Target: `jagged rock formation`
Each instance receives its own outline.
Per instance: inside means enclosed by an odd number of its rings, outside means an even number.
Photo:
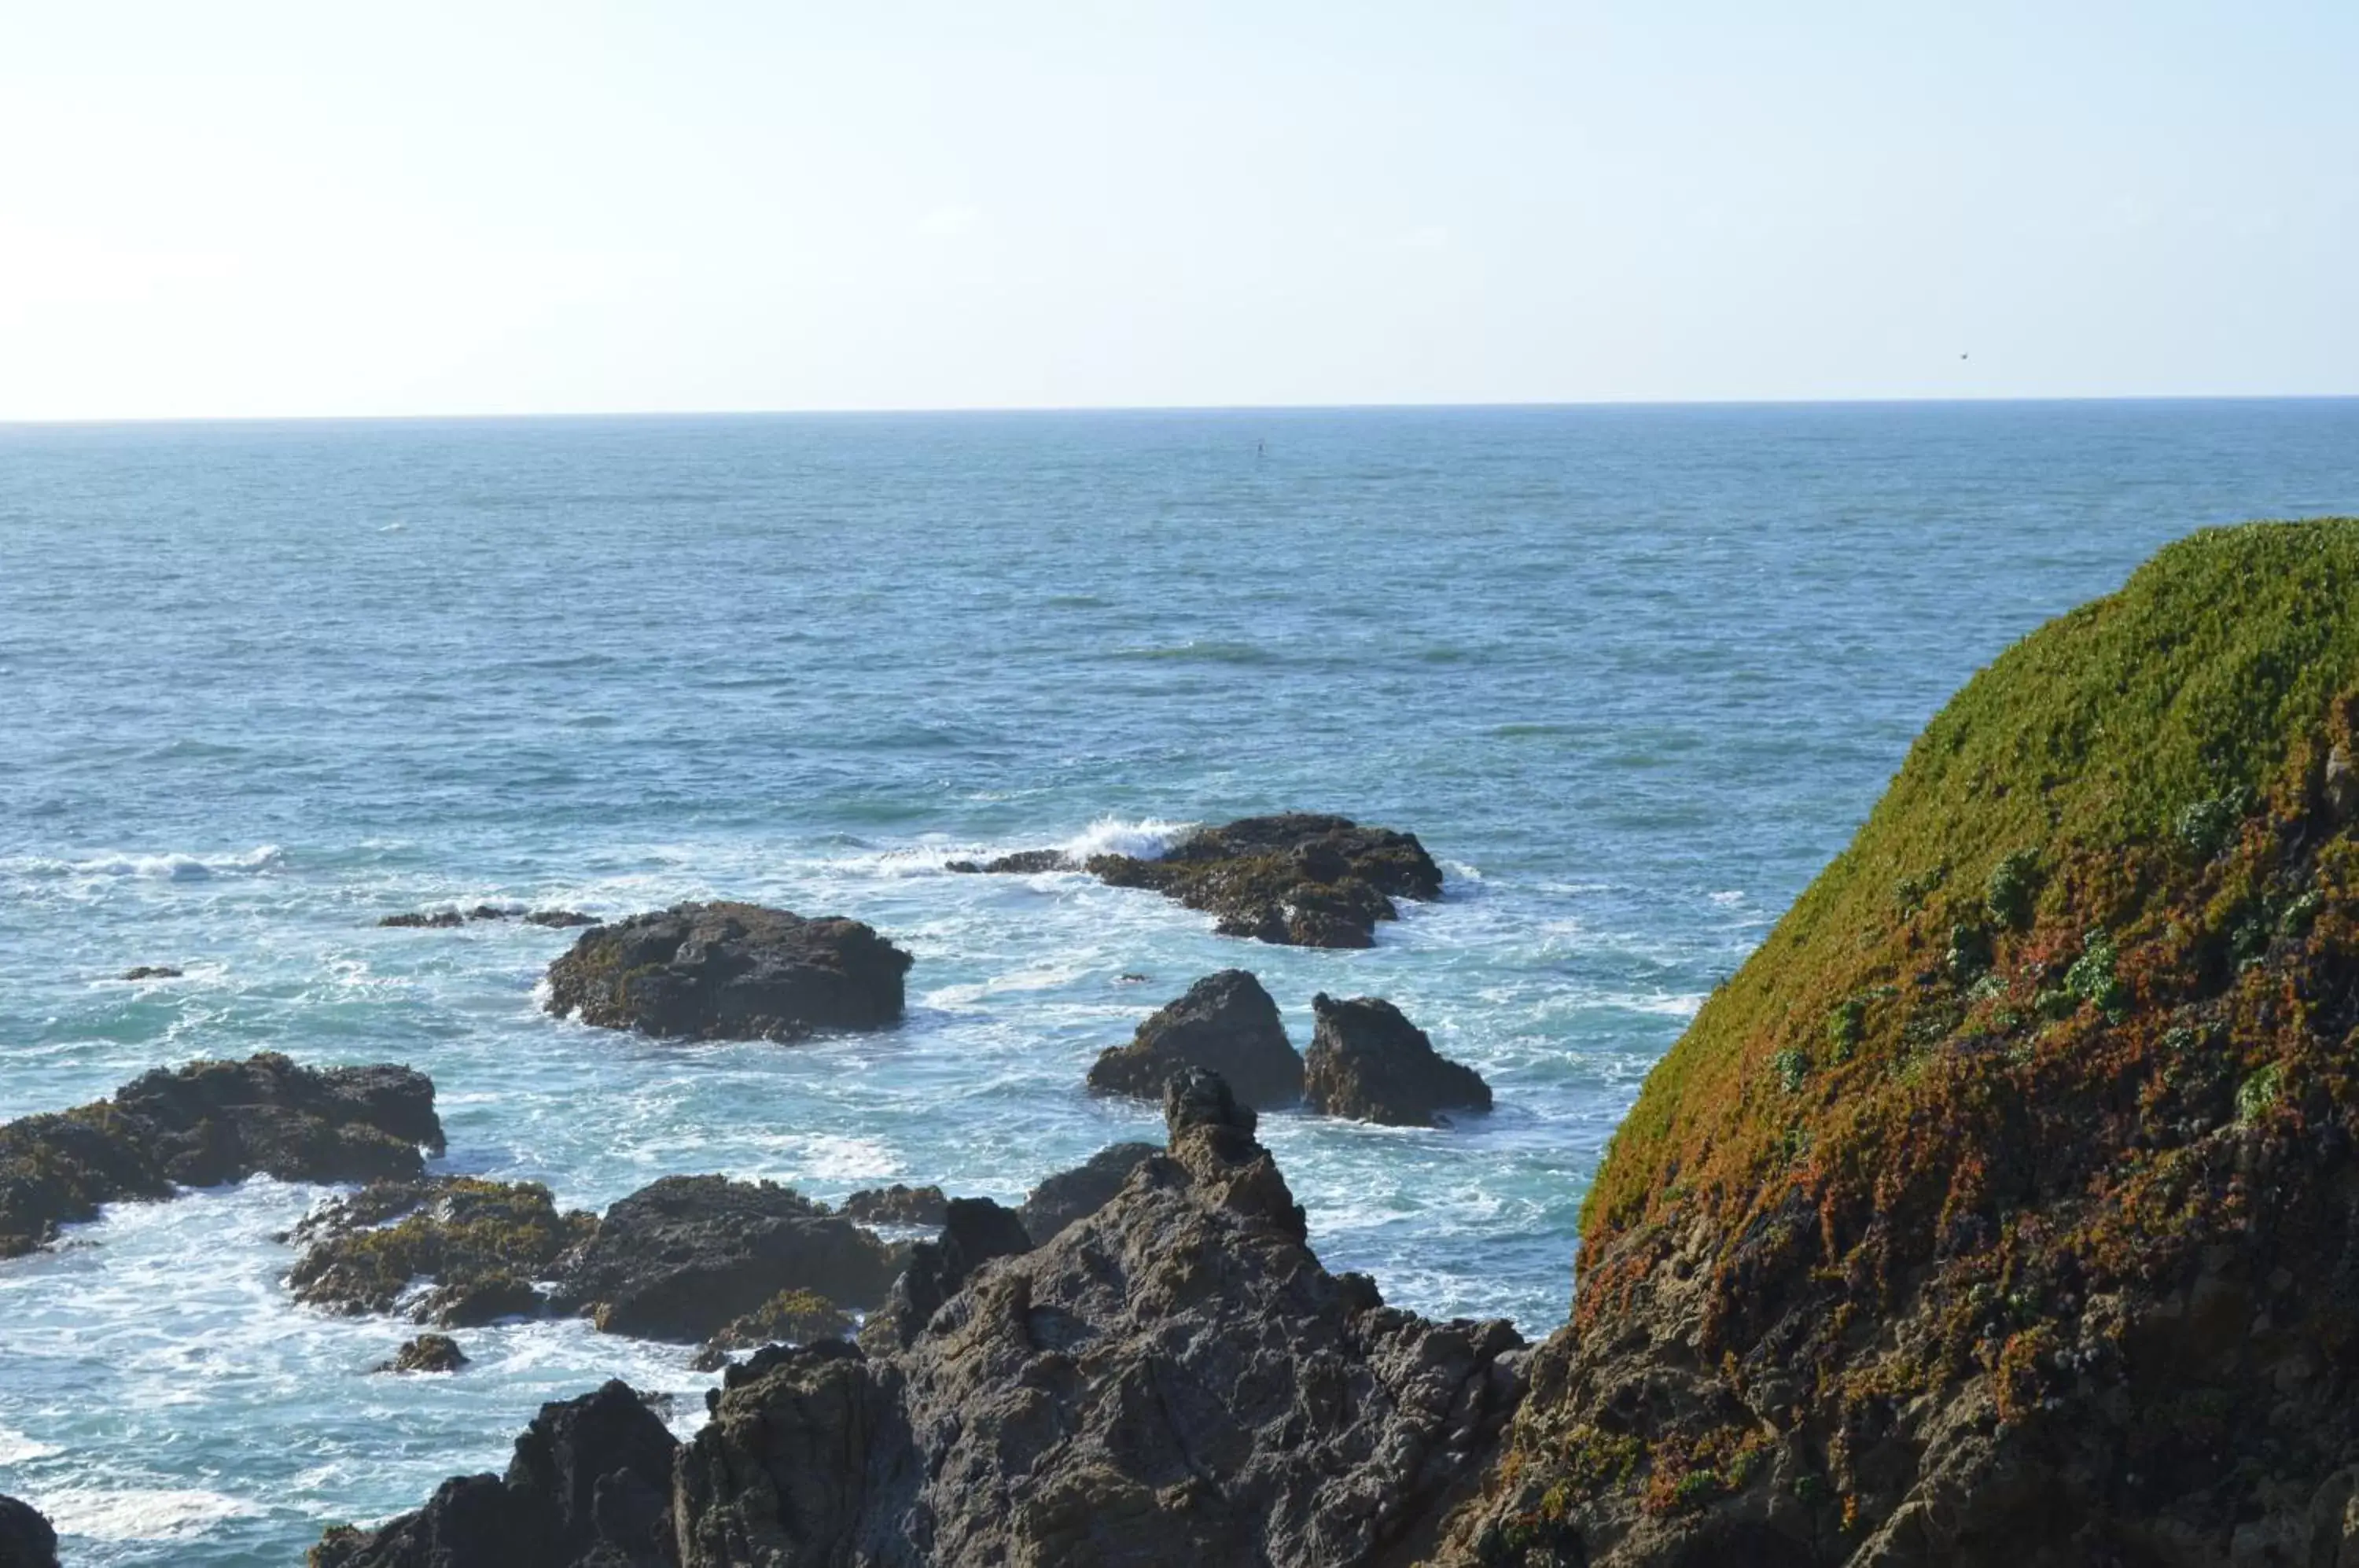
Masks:
[[[880,1350],[907,1346],[921,1333],[935,1312],[985,1261],[1027,1252],[1033,1244],[1016,1214],[987,1199],[959,1199],[950,1203],[941,1233],[935,1241],[918,1243],[912,1249],[908,1267],[895,1282],[884,1307],[862,1327],[863,1344]]]
[[[1477,1073],[1434,1051],[1428,1036],[1384,998],[1364,997],[1336,1001],[1322,994],[1314,997],[1315,1033],[1305,1061],[1305,1104],[1315,1112],[1395,1126],[1429,1127],[1445,1119],[1448,1111],[1489,1111],[1493,1092]]]
[[[913,960],[864,923],[842,918],[808,918],[745,902],[685,903],[589,930],[549,968],[548,1011],[598,1026],[677,1038],[795,1040],[822,1029],[875,1029],[897,1022],[904,1014],[904,975]]]
[[[0,1568],[58,1568],[56,1532],[47,1519],[32,1507],[14,1497],[0,1496]]]
[[[846,1198],[840,1209],[844,1217],[868,1224],[939,1226],[945,1220],[948,1200],[940,1186],[933,1185],[914,1188],[897,1182],[886,1188],[855,1192]]]
[[[1508,1456],[1453,1528],[1448,1562],[1645,1568],[1706,1563],[2201,1568],[2359,1562],[2359,521],[2210,530],[2167,549],[2116,593],[2049,624],[1980,673],[1929,726],[1868,822],[1650,1075],[1588,1199],[1573,1321],[1539,1353]]]
[[[1238,820],[1223,827],[1200,829],[1154,859],[1102,854],[1089,858],[1085,869],[1113,886],[1151,888],[1217,918],[1217,932],[1286,944],[1331,948],[1371,947],[1376,922],[1398,918],[1393,898],[1439,898],[1443,877],[1415,836],[1383,829],[1362,827],[1343,817],[1291,813]]]
[[[1114,1199],[1032,1250],[990,1254],[1011,1236],[995,1204],[953,1205],[947,1231],[965,1257],[937,1256],[949,1290],[902,1345],[897,1334],[867,1350],[841,1341],[765,1349],[727,1370],[709,1424],[672,1462],[668,1556],[523,1558],[564,1568],[658,1561],[674,1568],[1112,1563],[1141,1568],[1235,1563],[1300,1568],[1406,1563],[1430,1547],[1442,1512],[1481,1466],[1516,1402],[1518,1339],[1505,1323],[1433,1323],[1380,1305],[1364,1279],[1330,1276],[1304,1244],[1302,1214],[1254,1131],[1254,1116],[1209,1074],[1176,1079],[1166,1106],[1170,1144],[1138,1167]],[[486,1476],[447,1485],[428,1508],[367,1537],[334,1537],[314,1556],[321,1568],[440,1568],[507,1527],[517,1505],[503,1493],[478,1536],[463,1524],[453,1488],[495,1486]]]
[[[1162,1152],[1157,1145],[1142,1142],[1123,1142],[1104,1148],[1080,1167],[1048,1177],[1030,1192],[1017,1214],[1028,1236],[1037,1245],[1049,1240],[1070,1225],[1103,1207],[1125,1183],[1136,1166]]]
[[[49,1242],[60,1225],[92,1219],[106,1202],[168,1198],[178,1186],[212,1186],[265,1173],[287,1181],[345,1181],[415,1174],[422,1169],[421,1147],[440,1154],[444,1145],[430,1081],[408,1068],[386,1065],[314,1071],[277,1053],[262,1053],[244,1062],[203,1062],[176,1070],[156,1070],[119,1088],[113,1098],[61,1113],[36,1115],[0,1127],[0,1258],[16,1257]]]
[[[1104,1051],[1087,1074],[1092,1090],[1159,1100],[1167,1081],[1185,1067],[1199,1067],[1220,1074],[1244,1102],[1261,1109],[1290,1104],[1302,1095],[1304,1062],[1288,1040],[1277,1006],[1252,973],[1232,969],[1206,976],[1140,1024],[1131,1043]]]
[[[606,1332],[684,1343],[702,1342],[785,1291],[809,1291],[864,1308],[881,1302],[907,1253],[787,1188],[712,1176],[666,1177],[614,1203],[603,1218],[558,1209],[547,1187],[455,1176],[371,1185],[308,1216],[290,1236],[304,1247],[288,1279],[298,1300],[344,1313],[406,1312],[417,1321],[463,1327],[513,1315],[587,1314]]]
[[[775,1183],[733,1181],[719,1176],[667,1177],[611,1205],[591,1238],[567,1258],[550,1305],[560,1312],[588,1312],[607,1332],[693,1344],[701,1342],[787,1290],[810,1290],[833,1301],[868,1307],[884,1298],[906,1256],[865,1229]]]
[[[401,1345],[392,1358],[374,1369],[379,1372],[406,1373],[456,1373],[471,1361],[454,1339],[438,1333],[418,1335]]]
[[[671,1568],[677,1562],[669,1514],[671,1470],[678,1442],[626,1384],[613,1380],[591,1395],[546,1405],[521,1437],[504,1477],[483,1474],[446,1481],[424,1508],[367,1532],[346,1527],[332,1528],[309,1554],[310,1568]]]

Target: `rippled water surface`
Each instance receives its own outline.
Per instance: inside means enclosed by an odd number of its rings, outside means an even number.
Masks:
[[[566,1203],[595,1207],[671,1171],[774,1177],[824,1198],[894,1179],[1008,1199],[1108,1141],[1156,1131],[1150,1110],[1082,1094],[1087,1062],[1203,972],[1254,967],[1306,1044],[1312,994],[1386,994],[1497,1089],[1495,1114],[1453,1130],[1399,1132],[1278,1115],[1264,1124],[1330,1265],[1374,1272],[1390,1300],[1434,1313],[1504,1313],[1541,1333],[1565,1312],[1578,1205],[1599,1151],[1649,1064],[1863,816],[1926,716],[2006,643],[2199,525],[2359,507],[2359,403],[795,418],[0,430],[0,1116],[82,1103],[151,1065],[275,1048],[313,1063],[406,1061],[434,1076],[457,1170],[547,1181]],[[0,1265],[0,1486],[52,1513],[77,1563],[291,1564],[325,1522],[396,1512],[454,1470],[495,1467],[538,1403],[618,1373],[701,1410],[686,1354],[543,1323],[465,1334],[477,1364],[455,1378],[368,1377],[407,1325],[321,1317],[288,1303],[278,1234],[319,1192],[265,1181],[119,1208],[51,1254]],[[379,931],[388,911],[511,898],[615,915],[710,894],[869,920],[919,955],[904,1029],[806,1046],[671,1047],[549,1020],[533,987],[566,934],[512,926]],[[1176,824],[1286,808],[1330,810],[1417,832],[1447,868],[1449,891],[1354,954],[1230,942],[1177,905],[1065,876],[960,878],[939,870],[952,855],[1066,843],[1151,841]],[[111,978],[142,963],[183,967],[172,982]]]

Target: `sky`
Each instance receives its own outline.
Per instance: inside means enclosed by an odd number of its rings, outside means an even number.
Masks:
[[[2359,3],[1791,2],[1149,4],[1007,0],[349,5],[0,0],[0,420],[629,411],[2354,394],[2359,380]]]

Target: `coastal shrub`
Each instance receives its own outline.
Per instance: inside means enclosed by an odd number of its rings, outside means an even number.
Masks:
[[[2076,997],[2093,1005],[2110,1018],[2118,1021],[2125,1007],[2129,995],[2117,975],[2119,954],[2115,943],[2102,929],[2088,931],[2081,956],[2075,960],[2065,975],[2065,989]]]
[[[2280,1063],[2271,1062],[2251,1074],[2238,1086],[2234,1100],[2237,1120],[2241,1123],[2251,1123],[2265,1116],[2278,1101],[2282,1075]]]
[[[1773,1073],[1782,1090],[1788,1094],[1797,1094],[1802,1089],[1811,1071],[1811,1062],[1808,1053],[1796,1047],[1788,1047],[1774,1054],[1771,1063]]]
[[[2035,899],[2038,887],[2037,856],[2027,850],[2017,850],[2005,856],[1993,870],[1986,887],[1984,905],[1991,920],[2002,929],[2019,931],[2027,929],[2032,921]]]

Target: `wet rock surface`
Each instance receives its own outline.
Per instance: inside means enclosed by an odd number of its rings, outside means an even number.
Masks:
[[[844,1217],[867,1224],[936,1226],[943,1224],[949,1200],[938,1184],[914,1188],[897,1182],[889,1187],[855,1192],[845,1199],[839,1211]]]
[[[594,1236],[565,1260],[550,1305],[558,1312],[589,1312],[603,1330],[656,1339],[699,1344],[786,1290],[808,1290],[844,1305],[866,1308],[883,1301],[907,1254],[853,1223],[774,1182],[737,1182],[718,1176],[667,1177],[614,1203],[598,1224]]]
[[[1376,923],[1398,918],[1394,898],[1430,900],[1441,895],[1441,871],[1414,836],[1326,815],[1288,813],[1246,819],[1195,832],[1153,860],[1114,855],[1093,855],[1085,868],[1112,886],[1150,888],[1215,917],[1217,932],[1284,944],[1332,948],[1371,947]]]
[[[1097,1211],[1117,1192],[1140,1163],[1161,1153],[1160,1146],[1143,1142],[1123,1142],[1103,1149],[1082,1166],[1048,1177],[1033,1189],[1018,1211],[1018,1217],[1035,1244],[1049,1240],[1071,1224]]]
[[[118,978],[125,982],[134,982],[154,979],[183,978],[183,971],[177,967],[167,965],[138,965],[124,971]]]
[[[31,1506],[13,1497],[0,1495],[0,1568],[58,1568],[56,1534],[49,1520]]]
[[[538,1315],[545,1304],[533,1281],[551,1278],[563,1258],[595,1235],[599,1221],[586,1213],[560,1211],[549,1190],[539,1183],[495,1181],[467,1177],[434,1177],[408,1181],[374,1183],[307,1216],[289,1236],[302,1248],[288,1278],[294,1296],[308,1304],[343,1313],[407,1312],[415,1321],[469,1327],[513,1315]]]
[[[401,1345],[393,1356],[374,1369],[379,1372],[400,1373],[455,1373],[471,1362],[458,1343],[447,1335],[429,1334],[418,1336]]]
[[[106,1202],[169,1197],[178,1186],[212,1186],[264,1173],[286,1181],[343,1181],[414,1174],[422,1170],[421,1148],[440,1153],[444,1144],[430,1081],[408,1068],[387,1065],[314,1071],[275,1052],[239,1062],[207,1062],[150,1073],[118,1089],[114,1098],[65,1112],[28,1116],[0,1127],[0,1258],[17,1256],[49,1242],[61,1224],[90,1220]]]
[[[850,1316],[824,1297],[809,1290],[783,1291],[754,1312],[731,1322],[712,1336],[691,1364],[697,1370],[711,1371],[722,1367],[733,1354],[779,1343],[804,1344],[849,1337],[856,1326]]]
[[[1219,1073],[1242,1100],[1261,1109],[1288,1105],[1302,1096],[1304,1062],[1288,1038],[1277,1005],[1252,973],[1228,969],[1197,981],[1183,996],[1162,1007],[1140,1024],[1131,1043],[1103,1051],[1088,1073],[1089,1087],[1099,1092],[1159,1100],[1167,1081],[1183,1068],[1199,1067]]]
[[[1504,1322],[1436,1323],[1380,1305],[1364,1279],[1330,1276],[1304,1243],[1302,1213],[1254,1131],[1255,1115],[1211,1074],[1185,1073],[1166,1095],[1168,1145],[1136,1166],[1114,1199],[1032,1249],[1017,1251],[1013,1216],[994,1203],[953,1204],[933,1277],[947,1292],[910,1334],[764,1348],[726,1370],[707,1426],[669,1463],[669,1556],[613,1558],[691,1568],[1117,1563],[1141,1568],[1235,1563],[1300,1568],[1407,1563],[1430,1548],[1442,1515],[1494,1450],[1520,1395],[1520,1340]],[[460,1555],[516,1529],[525,1504],[502,1496],[462,1517],[461,1488],[493,1485],[486,1477],[447,1484],[429,1507],[372,1535],[323,1542],[323,1568],[390,1568],[480,1560]],[[635,1490],[633,1520],[657,1513],[657,1503]],[[585,1554],[519,1563],[603,1563]],[[536,1492],[536,1519],[555,1509]]]
[[[1479,1073],[1434,1051],[1429,1038],[1388,1001],[1370,996],[1337,1001],[1322,994],[1314,998],[1315,1034],[1306,1058],[1305,1105],[1321,1113],[1394,1126],[1425,1127],[1448,1119],[1447,1113],[1489,1111],[1493,1094]]]
[[[559,909],[530,910],[520,905],[497,906],[485,904],[469,909],[404,912],[383,917],[375,923],[382,928],[412,929],[452,929],[473,923],[515,920],[529,925],[560,929],[596,925],[596,918],[580,912]]]
[[[969,859],[955,860],[946,864],[945,869],[957,874],[1027,875],[1051,872],[1082,870],[1081,865],[1060,849],[1041,849],[1016,852],[981,862]]]
[[[424,1508],[366,1531],[342,1527],[330,1530],[310,1554],[310,1568],[669,1568],[678,1562],[669,1510],[677,1441],[627,1384],[614,1381],[579,1399],[545,1405],[517,1443],[506,1474],[455,1477],[443,1485]]]
[[[690,903],[590,929],[549,967],[548,1010],[591,1024],[670,1038],[795,1040],[821,1030],[880,1029],[899,1021],[904,1010],[904,976],[913,960],[865,924],[842,918],[807,919],[790,912],[741,902]]]

